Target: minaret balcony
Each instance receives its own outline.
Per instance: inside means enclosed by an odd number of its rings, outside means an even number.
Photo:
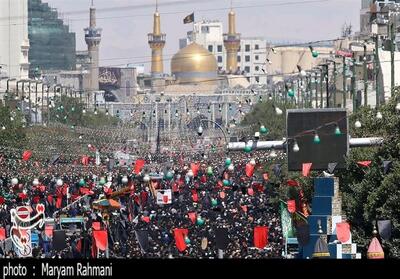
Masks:
[[[241,38],[241,34],[238,33],[234,34],[225,34],[227,33],[223,34],[223,38],[224,42],[229,43],[240,43]]]
[[[149,44],[165,44],[166,40],[166,34],[154,35],[156,34],[151,33],[149,34],[148,35],[148,40]]]
[[[101,37],[101,35],[102,29],[100,28],[91,28],[89,27],[84,29],[85,33],[85,38],[92,38]]]

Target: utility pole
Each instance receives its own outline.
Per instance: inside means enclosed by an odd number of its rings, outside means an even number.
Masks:
[[[321,67],[320,72],[321,70],[320,79],[320,108],[323,108],[323,88],[324,72],[323,67]]]
[[[336,109],[337,103],[336,96],[337,90],[336,86],[337,80],[337,68],[336,61],[333,61],[334,68],[333,71],[334,83],[333,104]]]
[[[356,99],[356,94],[355,90],[356,84],[356,77],[355,66],[355,62],[354,53],[353,55],[351,67],[352,74],[351,81],[351,90],[353,106],[353,113],[356,112],[357,108]]]
[[[326,103],[327,101],[326,107],[329,108],[329,65],[328,64],[324,65],[324,66],[326,70],[325,74],[326,86]]]
[[[347,57],[343,56],[343,108],[346,108],[346,99],[347,95],[346,80],[346,58]]]
[[[395,34],[394,30],[395,28],[394,23],[394,19],[390,24],[390,42],[391,60],[391,92],[395,86],[395,77],[394,52],[394,48]]]
[[[315,105],[315,108],[318,108],[318,74],[316,71],[314,76],[315,82],[315,103],[316,101]]]
[[[367,56],[366,58],[367,50],[367,46],[365,43],[363,46],[364,50],[363,59],[363,65],[364,83],[364,106],[367,106],[368,104],[368,96],[367,92],[368,88],[368,80],[367,63]]]
[[[375,37],[374,35],[375,47],[375,58],[374,56],[375,65],[374,70],[375,74],[375,78],[376,96],[376,108],[380,107],[379,106],[380,101],[379,98],[379,40],[378,42],[379,38],[377,34]]]

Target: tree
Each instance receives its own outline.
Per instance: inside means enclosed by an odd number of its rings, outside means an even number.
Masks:
[[[376,110],[369,108],[363,108],[350,116],[351,134],[358,137],[373,136],[380,136],[384,138],[384,142],[379,148],[364,148],[351,150],[350,155],[347,159],[347,168],[339,173],[341,189],[343,196],[343,205],[346,215],[352,226],[354,241],[364,245],[364,253],[372,236],[373,224],[377,220],[390,219],[393,225],[392,239],[388,241],[383,240],[383,246],[388,257],[400,257],[400,241],[399,236],[400,222],[400,207],[399,209],[400,199],[400,118],[399,111],[396,110],[400,99],[400,88],[397,88],[393,91],[391,100],[386,104],[379,108],[382,118]],[[389,172],[384,174],[383,163],[385,160],[393,162]],[[357,163],[357,161],[371,160],[372,162],[369,168],[360,167]],[[354,123],[359,120],[362,124],[361,128],[354,128]]]
[[[71,126],[95,127],[104,126],[115,126],[119,121],[118,117],[110,116],[102,112],[98,111],[94,112],[95,111],[88,111],[80,101],[76,98],[72,98],[65,96],[61,98],[57,98],[54,105],[50,109],[50,121],[62,123]]]
[[[12,110],[7,106],[0,106],[0,141],[1,145],[6,145],[11,144],[14,146],[20,145],[25,138],[25,133],[23,127],[24,127],[23,116],[18,110]]]
[[[253,132],[259,131],[261,125],[263,125],[270,131],[267,135],[264,140],[278,140],[283,138],[286,134],[286,124],[285,117],[287,109],[294,108],[294,105],[289,103],[276,105],[273,101],[265,101],[263,102],[259,102],[249,114],[247,114],[241,123],[242,126],[251,126]],[[275,108],[277,107],[282,110],[282,114],[280,115],[277,114]]]

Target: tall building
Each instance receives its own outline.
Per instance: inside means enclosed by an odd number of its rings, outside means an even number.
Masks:
[[[96,27],[96,8],[95,8],[92,0],[90,11],[90,18],[89,27],[84,29],[85,33],[85,40],[88,47],[88,52],[90,60],[89,81],[89,91],[91,92],[99,90],[99,47],[101,40],[101,33],[102,29]]]
[[[163,48],[165,47],[166,39],[166,34],[161,33],[161,22],[160,15],[158,11],[158,2],[156,2],[156,10],[154,14],[153,33],[148,33],[148,42],[150,47],[152,51],[152,56],[151,73],[153,77],[161,77],[164,71],[163,66]]]
[[[194,24],[193,31],[189,31],[186,38],[180,40],[180,48],[183,48],[192,42],[194,42],[206,48],[209,52],[213,53],[217,61],[219,72],[230,72],[226,70],[227,60],[227,52],[224,46],[223,27],[222,21],[214,20],[203,20]],[[264,38],[250,37],[241,37],[240,42],[240,46],[237,53],[237,71],[247,77],[251,84],[262,83],[266,83],[267,79],[263,70],[267,56],[266,47],[267,43]]]
[[[76,66],[76,40],[75,33],[70,32],[69,28],[58,16],[58,12],[47,4],[42,2],[42,0],[28,0],[28,24],[30,47],[29,57],[30,67],[30,77],[37,77],[40,75],[49,71],[62,70],[74,70]]]
[[[0,0],[0,64],[7,76],[11,78],[22,79],[28,78],[29,66],[28,54],[30,46],[28,36],[28,0]]]

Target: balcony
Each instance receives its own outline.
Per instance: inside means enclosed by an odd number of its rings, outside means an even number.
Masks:
[[[241,36],[241,34],[237,33],[233,35],[229,34],[223,34],[223,38],[224,42],[240,42]]]
[[[149,34],[148,35],[148,41],[150,44],[153,43],[165,43],[166,39],[166,34],[155,35],[151,33]]]

